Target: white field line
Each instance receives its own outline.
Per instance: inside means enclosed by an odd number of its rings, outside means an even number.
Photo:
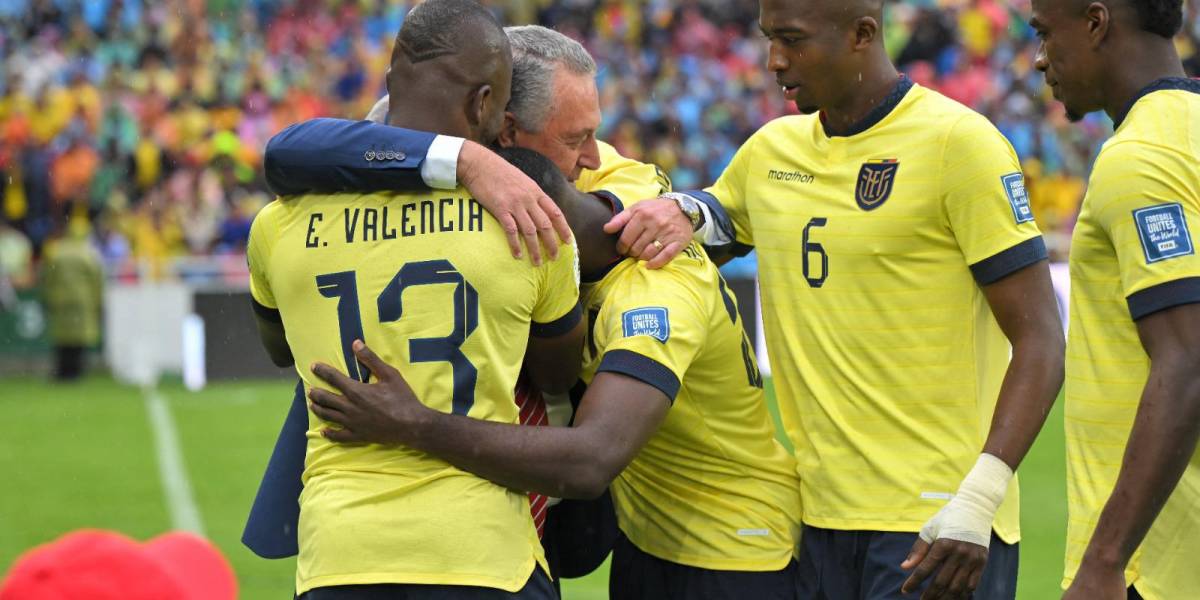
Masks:
[[[164,397],[154,387],[144,387],[143,392],[147,414],[150,420],[155,441],[158,466],[173,529],[193,532],[200,535],[204,535],[202,520],[193,495],[179,443],[178,437],[170,409]]]

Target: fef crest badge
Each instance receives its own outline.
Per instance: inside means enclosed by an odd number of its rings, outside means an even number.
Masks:
[[[857,203],[861,209],[868,211],[875,209],[884,203],[890,197],[899,165],[898,159],[878,159],[865,162],[859,171],[855,194]]]

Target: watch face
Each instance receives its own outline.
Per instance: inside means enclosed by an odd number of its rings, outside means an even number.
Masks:
[[[688,199],[680,201],[680,208],[685,214],[694,224],[699,220],[700,212],[694,201]]]

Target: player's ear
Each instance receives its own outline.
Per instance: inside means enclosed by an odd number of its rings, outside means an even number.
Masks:
[[[497,138],[497,143],[502,147],[513,147],[517,145],[517,127],[514,115],[510,111],[506,111],[504,117],[501,129]]]
[[[873,17],[865,16],[856,20],[854,28],[854,50],[863,50],[869,47],[875,42],[879,32],[879,24]]]
[[[1111,13],[1107,5],[1101,2],[1092,2],[1086,7],[1085,16],[1087,20],[1089,42],[1093,49],[1098,48],[1106,38],[1111,24]]]
[[[492,93],[492,86],[489,84],[482,84],[476,88],[468,98],[468,103],[466,114],[468,122],[472,128],[477,128],[486,122],[485,113],[486,115],[488,101]]]

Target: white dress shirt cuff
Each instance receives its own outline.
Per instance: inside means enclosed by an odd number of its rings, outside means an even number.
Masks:
[[[450,136],[438,135],[432,142],[420,167],[420,173],[425,184],[434,189],[454,189],[458,187],[457,174],[457,163],[462,146],[465,142],[464,138]]]

